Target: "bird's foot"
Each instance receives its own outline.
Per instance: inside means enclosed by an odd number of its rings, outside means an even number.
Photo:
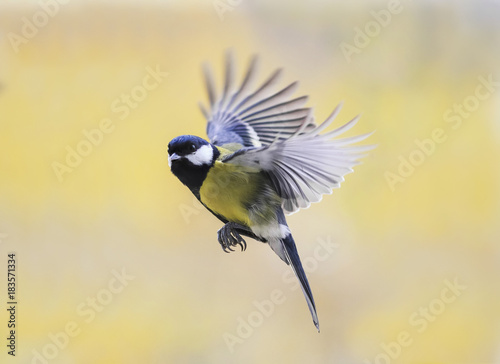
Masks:
[[[218,240],[224,252],[228,253],[231,251],[235,251],[231,248],[239,245],[242,251],[246,250],[247,244],[238,231],[251,233],[250,229],[242,225],[232,222],[227,222],[222,228],[218,230],[217,234],[218,236]]]

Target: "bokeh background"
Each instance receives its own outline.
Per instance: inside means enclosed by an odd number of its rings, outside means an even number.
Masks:
[[[0,6],[0,269],[1,292],[6,292],[7,252],[16,252],[18,260],[18,338],[16,358],[9,356],[2,338],[1,363],[500,363],[500,234],[499,219],[500,87],[494,83],[476,99],[481,77],[500,81],[500,4],[494,1],[401,1],[389,19],[383,17],[392,2],[290,1],[68,1],[1,1]],[[317,120],[324,119],[339,101],[345,101],[338,125],[363,112],[362,120],[349,135],[377,130],[369,142],[379,145],[330,197],[289,218],[317,303],[322,333],[315,332],[303,295],[287,277],[288,268],[266,246],[250,240],[246,253],[223,254],[215,237],[220,223],[196,204],[190,192],[169,173],[166,150],[167,141],[180,134],[204,135],[205,122],[196,104],[206,99],[199,66],[207,60],[221,76],[224,51],[234,49],[241,73],[252,53],[261,55],[261,79],[277,67],[285,67],[284,83],[301,80],[299,95],[308,94]],[[112,129],[78,164],[57,177],[53,163],[64,164],[69,150],[86,139],[82,131],[96,129],[105,118]],[[422,159],[414,140],[430,139],[437,129],[446,136]],[[254,302],[269,300],[276,289],[284,297],[268,316],[259,315]],[[145,96],[138,90],[150,69],[167,73]],[[410,156],[419,164],[394,183],[387,182]],[[7,335],[6,294],[1,293],[0,337]],[[122,97],[134,91],[141,101],[117,113]],[[122,270],[130,277],[123,287],[112,279]],[[453,294],[446,290],[448,281],[466,288]],[[363,45],[348,57],[340,45],[356,46]],[[69,322],[74,338],[62,334]],[[406,347],[393,343],[403,334]],[[470,110],[454,112],[466,101]],[[364,41],[358,30],[372,32]],[[249,319],[255,327],[241,328]],[[373,11],[380,17],[377,28]]]

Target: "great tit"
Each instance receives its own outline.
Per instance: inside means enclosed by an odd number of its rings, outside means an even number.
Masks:
[[[307,96],[292,98],[297,81],[280,90],[274,89],[282,70],[277,70],[259,87],[253,87],[258,59],[254,56],[239,87],[235,88],[234,79],[235,68],[232,53],[226,55],[225,79],[222,93],[218,97],[210,68],[205,65],[204,72],[210,107],[210,111],[200,105],[207,122],[207,132],[210,142],[194,135],[184,135],[174,138],[168,145],[168,162],[172,172],[196,197],[208,210],[225,224],[218,232],[218,241],[225,252],[233,251],[233,247],[240,246],[242,252],[247,247],[242,235],[268,244],[281,259],[290,266],[298,279],[310,310],[314,323],[319,333],[319,324],[314,299],[293,238],[284,216],[320,200],[323,194],[331,194],[333,188],[338,188],[344,177],[371,146],[350,146],[363,140],[371,134],[339,139],[333,139],[355,125],[359,116],[335,130],[319,134],[329,126],[340,111],[341,103],[322,124],[317,127],[311,116],[311,109],[302,107],[307,101]]]

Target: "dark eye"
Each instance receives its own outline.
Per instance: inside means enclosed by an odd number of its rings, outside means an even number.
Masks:
[[[197,147],[193,144],[192,145],[191,143],[190,148],[193,152],[196,148]]]

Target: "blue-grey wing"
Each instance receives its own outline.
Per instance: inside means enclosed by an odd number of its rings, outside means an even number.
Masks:
[[[346,124],[332,131],[320,134],[334,119],[340,109],[340,104],[325,122],[305,134],[299,131],[288,139],[278,140],[266,146],[249,148],[245,148],[225,157],[222,162],[258,168],[267,173],[276,191],[282,200],[282,208],[287,213],[292,213],[302,208],[307,208],[311,203],[319,201],[324,194],[330,194],[333,188],[338,188],[344,179],[344,175],[353,171],[352,167],[356,165],[365,152],[375,147],[368,145],[356,146],[350,145],[366,139],[371,134],[365,134],[352,137],[332,139],[355,125],[359,118],[355,118]]]
[[[277,86],[281,73],[280,69],[275,71],[265,82],[258,87],[254,87],[258,58],[254,56],[239,87],[235,87],[235,68],[232,53],[228,51],[226,58],[224,84],[222,92],[218,96],[212,72],[206,64],[204,68],[204,73],[209,101],[209,110],[199,104],[207,121],[207,134],[211,142],[216,145],[221,145],[229,143],[239,143],[246,147],[258,147],[271,144],[275,139],[286,139],[302,128],[306,131],[315,127],[311,115],[311,109],[303,107],[307,100],[307,96],[293,98],[293,94],[298,86],[297,81],[280,90]]]

